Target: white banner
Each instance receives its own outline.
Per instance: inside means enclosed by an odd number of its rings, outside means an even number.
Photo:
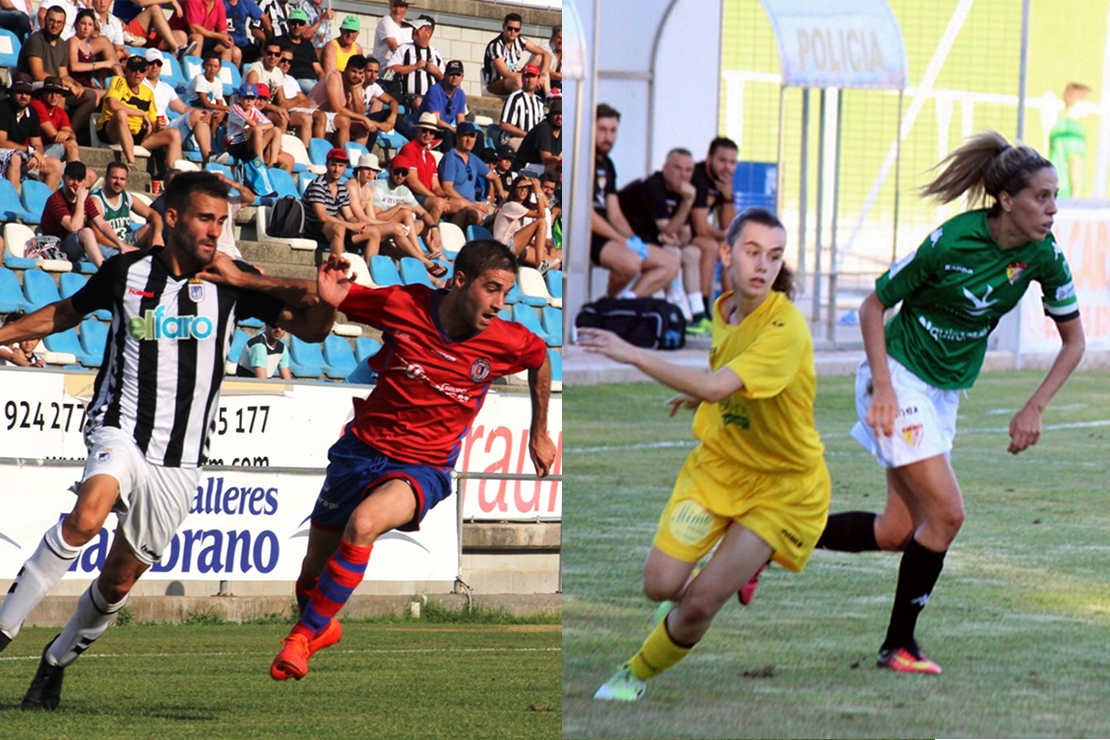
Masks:
[[[224,383],[211,442],[210,466],[275,467],[321,470],[327,466],[327,452],[352,416],[351,396],[366,396],[370,388],[341,384],[286,383],[227,378]],[[0,367],[0,458],[85,460],[86,450],[81,432],[85,417],[85,405],[92,395],[94,375],[85,373],[62,373]],[[527,394],[489,393],[460,449],[456,470],[535,476],[528,452],[532,404]],[[561,520],[561,484],[533,479],[522,482],[471,482],[463,515],[470,520]],[[548,426],[557,450],[552,474],[561,474],[561,395],[551,397]]]
[[[216,472],[201,476],[191,512],[146,578],[182,580],[296,580],[307,546],[308,522],[323,475],[279,473],[252,470]],[[74,494],[67,490],[82,473],[81,465],[0,465],[4,485],[0,500],[5,515],[0,526],[0,577],[12,577],[37,547],[45,531],[73,508]],[[456,498],[451,498],[428,513],[418,532],[390,532],[377,540],[365,578],[380,581],[453,581],[458,571],[458,548]],[[88,580],[100,571],[116,529],[116,515],[111,515],[99,535],[88,544],[66,577]]]
[[[1063,253],[1073,274],[1088,350],[1110,350],[1110,201],[1101,200],[1065,201],[1059,203],[1060,210],[1054,217],[1053,231],[1058,247]],[[1039,286],[1035,283],[1026,293],[1020,305],[1021,317],[1020,352],[1058,352],[1060,340],[1055,322],[1044,314]]]
[[[805,87],[869,88],[902,89],[906,84],[907,59],[901,32],[894,15],[884,0],[855,0],[851,3],[831,3],[826,0],[761,0],[764,8],[770,18],[777,42],[784,84]]]

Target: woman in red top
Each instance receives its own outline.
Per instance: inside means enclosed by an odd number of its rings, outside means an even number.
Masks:
[[[104,84],[105,78],[122,74],[119,64],[114,61],[115,57],[114,48],[107,38],[100,36],[94,39],[92,35],[95,29],[94,11],[86,8],[79,11],[74,22],[75,35],[68,41],[68,66],[70,75],[82,85],[95,91],[97,108],[99,107],[106,92]],[[103,57],[98,62],[97,57]]]

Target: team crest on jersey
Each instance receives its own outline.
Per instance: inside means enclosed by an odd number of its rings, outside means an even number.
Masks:
[[[923,424],[914,424],[903,427],[902,434],[907,444],[913,447],[917,447],[920,442],[923,432]]]
[[[1019,263],[1015,262],[1007,265],[1006,272],[1007,277],[1010,283],[1014,284],[1028,265],[1025,263]]]
[[[96,458],[97,462],[104,463],[110,461],[112,457],[112,453],[110,448],[106,448],[101,450],[97,452]]]
[[[473,382],[483,382],[488,378],[491,372],[491,367],[489,361],[484,358],[479,358],[473,362],[470,371],[470,376]]]
[[[190,299],[195,303],[199,303],[204,299],[205,289],[204,282],[198,278],[192,278],[188,284],[188,294]]]

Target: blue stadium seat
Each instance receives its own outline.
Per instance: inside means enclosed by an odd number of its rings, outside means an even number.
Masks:
[[[408,143],[408,139],[395,129],[388,132],[379,131],[376,141],[376,144],[388,152],[395,152]]]
[[[522,293],[515,282],[504,300],[506,305],[511,305],[519,303],[523,297]]]
[[[561,342],[561,337],[556,340],[551,339],[541,324],[540,320],[532,307],[524,305],[519,304],[512,306],[512,320],[521,324],[541,338],[550,346],[558,346]],[[552,343],[557,341],[557,345]]]
[[[232,95],[237,95],[242,82],[242,78],[239,69],[228,61],[223,61],[218,77],[224,84],[224,94],[225,98]]]
[[[545,306],[542,310],[542,325],[546,333],[549,347],[562,347],[562,328],[563,324],[562,309],[549,306]]]
[[[563,274],[561,270],[550,270],[545,276],[546,285],[550,294],[553,298],[562,298]]]
[[[63,300],[72,297],[80,288],[84,286],[88,278],[80,274],[72,272],[60,273],[59,295]],[[90,314],[97,319],[103,321],[109,321],[111,318],[111,312],[106,309],[99,309]]]
[[[30,215],[24,219],[26,223],[39,224],[47,200],[53,192],[46,184],[28,178],[22,184],[22,203],[24,210]]]
[[[498,123],[492,123],[487,127],[486,136],[487,146],[494,149],[501,144],[501,130]]]
[[[0,67],[13,68],[17,67],[18,59],[21,49],[21,44],[18,38],[12,31],[5,29],[0,29]]]
[[[205,166],[205,170],[223,174],[232,180],[236,180],[232,173],[231,169],[225,165],[212,161],[211,161]]]
[[[422,284],[432,287],[432,283],[426,268],[420,261],[412,257],[403,257],[400,261],[400,275],[401,279],[405,285]]]
[[[357,164],[362,155],[369,153],[369,151],[365,146],[358,142],[353,141],[349,141],[345,148],[351,162],[346,171],[346,175],[349,177],[353,176],[353,169]]]
[[[169,84],[173,86],[179,95],[184,93],[191,78],[187,78],[184,73],[180,64],[175,56],[171,54],[164,54],[163,57],[168,65],[168,74],[165,67],[161,78]]]
[[[276,191],[275,195],[264,196],[259,199],[259,202],[264,205],[270,205],[279,198],[285,196],[291,196],[298,199],[300,195],[292,175],[284,170],[276,167],[268,168],[270,180]]]
[[[562,362],[561,355],[553,349],[548,349],[548,356],[550,361],[552,374],[552,381],[562,382]]]
[[[345,338],[330,334],[323,343],[323,351],[324,359],[330,367],[342,374],[338,376],[333,376],[331,370],[327,371],[330,377],[339,377],[346,378],[355,368],[358,363],[349,342]]]
[[[310,183],[314,180],[316,176],[309,173],[304,173],[299,178],[298,189],[301,197],[303,197]]]
[[[81,345],[87,354],[100,357],[102,358],[106,347],[108,330],[106,325],[98,321],[85,319],[80,325],[80,339]]]
[[[309,148],[309,158],[312,163],[318,165],[325,165],[327,154],[333,146],[330,142],[325,139],[319,138],[311,138]]]
[[[94,354],[87,352],[82,346],[75,331],[73,328],[47,335],[43,340],[48,350],[55,352],[63,352],[73,354],[84,367],[99,367],[102,361],[102,354]]]
[[[509,297],[505,299],[507,303],[519,303],[537,308],[541,308],[547,305],[547,299],[542,297],[525,295],[521,289],[518,281],[514,281],[514,287],[510,290]]]
[[[6,314],[18,310],[27,310],[30,304],[26,300],[15,273],[5,267],[0,267],[0,313]]]
[[[391,258],[380,255],[373,255],[370,260],[369,267],[371,278],[376,285],[383,287],[403,284],[395,264]]]
[[[262,330],[265,325],[262,320],[252,317],[247,317],[237,321],[237,326],[241,327]]]
[[[382,348],[382,344],[377,340],[367,337],[360,337],[356,339],[355,353],[357,361],[360,363],[364,361],[368,358],[377,354]]]
[[[244,347],[251,337],[243,330],[237,328],[233,334],[227,357],[228,361],[237,364]]]
[[[467,241],[483,240],[493,240],[493,235],[489,230],[480,225],[469,225],[466,230],[466,235]]]
[[[498,312],[498,317],[505,321],[512,321],[512,316],[510,306],[504,305]]]
[[[81,274],[88,275],[96,274],[98,268],[92,263],[88,261],[81,261],[75,267]]]
[[[183,61],[182,70],[185,78],[188,80],[203,75],[203,61],[200,57],[194,56],[184,56]],[[139,55],[143,54],[140,50]]]
[[[35,269],[24,271],[24,294],[28,303],[33,305],[35,309],[60,300],[58,289],[52,278],[46,272]]]
[[[319,378],[324,372],[326,363],[322,355],[319,345],[305,342],[293,335],[289,335],[290,363],[290,369],[295,377]]]
[[[0,220],[7,221],[26,221],[33,216],[25,209],[19,196],[12,184],[5,178],[0,178]]]

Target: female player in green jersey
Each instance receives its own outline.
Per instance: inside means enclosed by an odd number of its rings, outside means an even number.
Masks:
[[[886,472],[888,495],[883,513],[847,512],[831,516],[817,547],[843,551],[891,550],[903,552],[890,624],[879,652],[879,665],[900,672],[940,674],[940,666],[924,657],[913,638],[917,617],[926,604],[943,566],[945,554],[964,521],[962,494],[949,460],[954,434],[959,391],[972,386],[983,364],[989,335],[1002,316],[1017,305],[1032,280],[1041,283],[1044,310],[1056,323],[1063,344],[1044,380],[1010,423],[1010,453],[1017,454],[1039,441],[1042,412],[1082,358],[1085,343],[1071,273],[1050,231],[1056,210],[1057,174],[1051,163],[1028,146],[1010,146],[1001,135],[989,131],[972,137],[938,164],[939,173],[921,192],[945,204],[967,193],[973,202],[991,200],[990,207],[957,215],[932,232],[917,249],[883,274],[859,311],[866,356],[855,381],[859,420],[851,434],[873,453]],[[883,312],[901,302],[901,309],[884,327]]]
[[[677,605],[662,619],[638,651],[594,696],[602,700],[636,700],[644,693],[645,681],[680,661],[705,634],[719,609],[771,559],[794,571],[802,570],[826,521],[831,486],[812,412],[816,385],[812,345],[805,318],[790,302],[791,273],[782,265],[786,234],[781,222],[766,210],[752,209],[735,218],[719,255],[736,289],[719,297],[712,318],[711,373],[670,363],[603,330],[579,329],[578,342],[588,351],[631,365],[683,394],[671,400],[672,415],[681,405],[697,409],[692,431],[700,443],[687,458],[663,513],[644,570],[644,592],[653,601],[673,601]],[[695,564],[719,542],[715,552],[700,572],[693,576]]]

